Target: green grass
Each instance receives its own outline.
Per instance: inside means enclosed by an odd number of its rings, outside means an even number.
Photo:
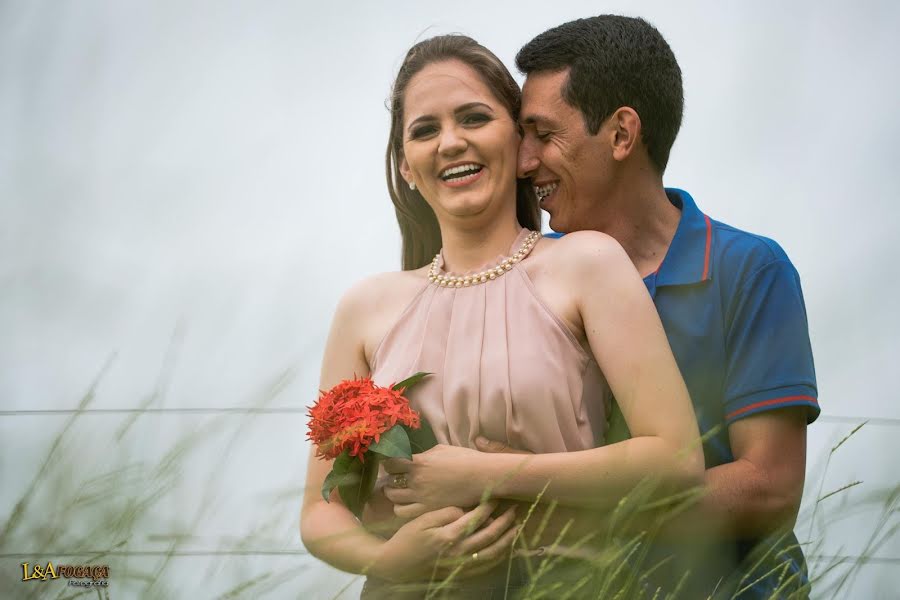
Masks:
[[[295,531],[301,485],[260,498],[255,512],[248,513],[248,521],[255,524],[253,533],[242,537],[197,540],[194,532],[213,515],[222,487],[217,485],[234,452],[249,450],[237,446],[257,420],[255,409],[265,409],[295,377],[292,371],[281,372],[249,405],[252,410],[238,418],[225,414],[192,419],[198,426],[178,436],[165,448],[138,436],[139,431],[152,433],[163,419],[177,423],[179,416],[157,416],[150,422],[149,412],[99,416],[86,412],[93,408],[100,382],[114,362],[109,360],[51,441],[45,456],[0,528],[0,553],[3,557],[0,579],[0,598],[49,598],[56,599],[104,597],[165,599],[197,596],[172,576],[186,572],[173,564],[183,556],[203,566],[195,576],[213,582],[221,576],[194,547],[201,545],[222,556],[212,560],[230,563],[227,578],[242,582],[221,594],[208,597],[251,598],[276,590],[308,573],[310,559],[286,569],[250,569],[241,555],[258,549],[275,550],[286,522]],[[109,589],[69,587],[65,579],[22,582],[21,562],[45,564],[49,561],[58,564],[110,564]],[[178,504],[177,491],[200,489],[199,509],[190,512]],[[202,459],[207,479],[187,483],[184,470],[186,463]],[[218,451],[210,461],[204,455],[213,443]],[[142,402],[142,410],[149,411],[155,402]]]
[[[83,440],[84,432],[96,431],[87,412],[95,401],[98,386],[115,361],[111,358],[82,396],[75,412],[64,423],[0,529],[0,554],[4,556],[0,588],[1,598],[107,598],[106,590],[71,588],[63,582],[21,582],[20,561],[111,565],[109,597],[160,599],[188,597],[175,577],[185,570],[176,568],[176,562],[192,555],[197,530],[217,511],[220,475],[237,452],[254,452],[253,448],[239,446],[257,420],[253,411],[241,416],[219,415],[199,420],[200,426],[177,437],[155,460],[136,434],[148,417],[142,412],[122,416],[113,428],[101,429],[105,444]],[[578,597],[590,589],[591,597],[657,600],[687,598],[676,590],[667,594],[650,586],[655,571],[669,566],[651,563],[647,543],[667,520],[676,519],[696,500],[696,494],[688,492],[660,501],[649,481],[620,503],[596,532],[561,532],[556,539],[576,548],[602,538],[602,549],[577,572],[551,553],[532,557],[526,565],[532,580],[526,595],[528,599]],[[259,550],[281,550],[278,538],[286,523],[295,530],[302,489],[299,485],[267,495],[247,509],[247,522],[256,524],[251,535],[202,541],[235,569],[224,573],[235,585],[208,596],[224,598],[323,598],[323,582],[312,558],[301,554],[284,569],[250,558]],[[832,456],[853,436],[866,434],[861,424],[833,446],[815,485],[817,492],[795,529],[807,556],[819,555],[828,537],[827,507],[842,498],[853,508],[880,506],[880,515],[859,560],[810,561],[810,581],[814,598],[853,597],[853,585],[867,560],[897,534],[900,487],[875,490],[856,480],[826,491],[824,484]],[[212,443],[219,450],[206,466],[206,478],[189,484],[202,492],[198,509],[173,511],[172,493],[186,484],[184,467],[189,460],[197,460]],[[807,589],[798,589],[798,582],[785,575],[778,556],[767,554],[755,558],[755,565],[782,578],[777,598],[800,597]],[[292,382],[293,372],[279,373],[248,406],[265,409]],[[441,598],[457,581],[455,573],[443,581],[425,582],[422,590],[432,598]],[[539,536],[518,536],[514,545],[523,552],[534,551]],[[163,382],[138,406],[148,410],[156,404]],[[205,570],[196,577],[215,579],[223,572],[203,562]],[[536,529],[543,532],[554,509],[552,505],[541,516]],[[753,585],[751,575],[737,580],[735,590]],[[304,461],[304,456],[280,457],[291,464]],[[141,554],[149,547],[158,549],[152,554]],[[529,510],[526,519],[539,518]],[[557,576],[566,568],[564,582]]]

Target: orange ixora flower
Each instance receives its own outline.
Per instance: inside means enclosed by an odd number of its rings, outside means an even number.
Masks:
[[[317,446],[316,456],[333,459],[347,449],[350,456],[358,457],[361,462],[370,445],[379,441],[381,435],[399,423],[416,429],[421,425],[418,413],[411,408],[407,399],[402,395],[403,389],[396,390],[375,385],[370,377],[344,380],[328,391],[321,391],[318,400],[309,410],[309,439]]]

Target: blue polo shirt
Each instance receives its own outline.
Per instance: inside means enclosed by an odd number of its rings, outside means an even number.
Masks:
[[[643,279],[656,306],[692,400],[701,433],[709,436],[703,444],[707,468],[733,461],[727,425],[761,412],[792,406],[806,407],[808,423],[819,415],[814,367],[808,332],[807,317],[798,273],[779,244],[711,219],[699,210],[690,195],[682,190],[666,188],[667,197],[683,214],[666,256],[657,271]],[[797,571],[805,581],[806,565],[794,535],[775,542],[773,554],[781,552],[781,559],[790,562],[788,576]],[[753,547],[774,545],[760,540],[740,540],[722,552],[730,555],[732,565],[746,560]],[[756,584],[739,598],[770,598],[781,576],[780,570]],[[745,584],[766,573],[757,571]]]
[[[688,192],[670,188],[665,191],[671,202],[683,212],[670,248],[657,271],[643,279],[654,301],[692,399],[702,435],[719,427],[705,445],[707,468],[733,461],[726,425],[760,412],[791,406],[806,406],[809,423],[819,415],[814,367],[808,332],[807,317],[798,273],[780,246],[774,241],[713,220],[699,210]]]

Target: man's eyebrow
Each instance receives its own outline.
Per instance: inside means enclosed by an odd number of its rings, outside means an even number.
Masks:
[[[524,118],[520,119],[519,123],[524,126],[525,125],[534,126],[542,124],[546,124],[550,121],[544,117],[540,115],[529,115]]]
[[[454,109],[454,114],[460,114],[476,108],[480,108],[485,109],[493,113],[494,111],[491,106],[482,102],[475,101],[475,102],[466,103]],[[423,122],[427,122],[436,120],[435,116],[428,114],[422,115],[411,121],[406,130],[409,131],[418,123]]]

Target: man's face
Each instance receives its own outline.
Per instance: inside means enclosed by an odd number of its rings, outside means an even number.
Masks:
[[[608,194],[612,153],[606,127],[601,127],[597,135],[589,135],[581,112],[567,103],[562,96],[562,89],[568,78],[568,69],[558,72],[540,72],[529,75],[524,85],[520,121],[523,133],[518,159],[518,177],[530,177],[540,200],[540,206],[550,214],[550,228],[560,232],[568,232],[589,228],[588,223],[598,220],[595,212]]]

